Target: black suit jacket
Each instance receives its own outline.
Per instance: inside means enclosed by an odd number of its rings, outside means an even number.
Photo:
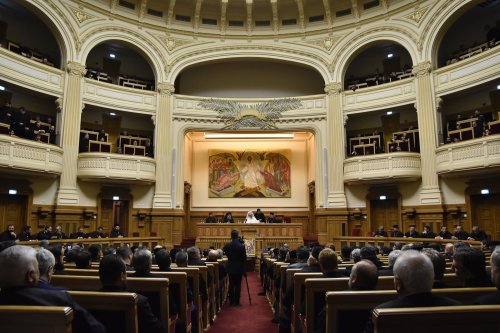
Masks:
[[[244,245],[237,239],[233,239],[231,242],[226,244],[223,249],[224,252],[228,258],[227,268],[226,269],[228,274],[243,274],[245,270],[246,255],[246,251]]]
[[[495,292],[484,295],[478,298],[474,301],[474,304],[483,305],[491,305],[500,304],[500,291],[495,291]]]
[[[89,312],[77,304],[66,292],[47,290],[34,287],[21,287],[17,288],[3,288],[0,292],[0,305],[30,305],[53,306],[67,306],[73,308],[74,314],[74,318],[72,324],[73,332],[80,333],[105,333],[106,331],[102,324],[95,319]]]

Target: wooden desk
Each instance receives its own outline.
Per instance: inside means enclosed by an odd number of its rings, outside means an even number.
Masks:
[[[110,153],[111,151],[111,143],[106,142],[102,142],[93,140],[90,140],[89,143],[89,152],[99,152]]]
[[[125,144],[124,147],[123,153],[125,154],[134,155],[145,156],[145,148],[144,146],[140,146],[132,145]]]

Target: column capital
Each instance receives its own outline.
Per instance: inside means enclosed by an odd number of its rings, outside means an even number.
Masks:
[[[77,62],[71,62],[71,61],[67,63],[66,68],[67,73],[71,75],[83,77],[86,72],[86,67],[83,65]]]
[[[428,61],[413,65],[412,73],[415,77],[419,78],[424,76],[429,75],[432,70],[432,64]]]
[[[158,83],[157,88],[158,93],[161,95],[171,95],[175,92],[175,88],[173,84],[169,83]]]
[[[334,82],[326,84],[324,90],[327,95],[339,95],[342,90],[342,86],[340,83],[336,82]]]

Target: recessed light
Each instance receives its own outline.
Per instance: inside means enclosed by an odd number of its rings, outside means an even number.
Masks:
[[[378,199],[382,200],[386,200],[386,196],[384,195],[382,195],[378,197],[380,198]]]
[[[16,195],[17,194],[17,190],[15,189],[9,189],[8,192],[9,195]]]
[[[116,116],[116,113],[112,112],[110,112],[109,115],[112,116]]]
[[[500,90],[500,84],[498,85],[497,86],[497,90]]]
[[[5,87],[0,85],[0,91],[4,91],[5,89]]]
[[[290,139],[294,138],[294,133],[205,133],[204,135],[205,139],[261,139],[286,138]]]
[[[109,57],[113,59],[116,58],[116,55],[112,53],[108,55],[111,56]]]
[[[114,196],[112,197],[113,201],[116,201],[120,200],[119,196]]]
[[[386,115],[392,115],[393,113],[393,111],[388,111],[387,110]]]
[[[394,56],[393,53],[389,53],[387,56],[387,58],[392,58]]]
[[[489,189],[481,189],[481,194],[484,195],[490,194],[489,193]]]

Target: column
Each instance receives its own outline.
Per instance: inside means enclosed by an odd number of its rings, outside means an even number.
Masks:
[[[75,62],[69,62],[66,66],[66,72],[67,70],[64,98],[63,107],[63,120],[60,143],[64,151],[63,158],[63,170],[60,179],[59,187],[57,195],[57,205],[74,205],[78,204],[79,200],[77,189],[77,167],[79,148],[79,139],[82,105],[82,84],[85,71],[85,66]]]
[[[327,208],[343,208],[347,207],[346,197],[344,191],[343,164],[345,156],[344,148],[345,144],[344,127],[344,120],[341,97],[342,85],[339,83],[330,83],[325,86],[325,91],[327,95],[327,108],[328,147],[327,158],[328,164],[326,172],[328,173],[328,184],[324,185],[328,187],[328,197]]]
[[[414,66],[412,72],[415,76],[417,99],[417,111],[419,127],[421,161],[422,169],[422,187],[420,193],[420,205],[437,205],[442,203],[441,195],[436,168],[435,150],[437,146],[436,143],[436,111],[431,74],[432,66],[430,62],[424,62]]]
[[[172,171],[175,166],[172,157],[172,121],[171,112],[173,100],[174,85],[169,83],[158,83],[158,106],[156,115],[155,132],[155,150],[156,172],[156,177],[155,192],[153,202],[153,208],[173,208],[171,191],[172,183]]]

